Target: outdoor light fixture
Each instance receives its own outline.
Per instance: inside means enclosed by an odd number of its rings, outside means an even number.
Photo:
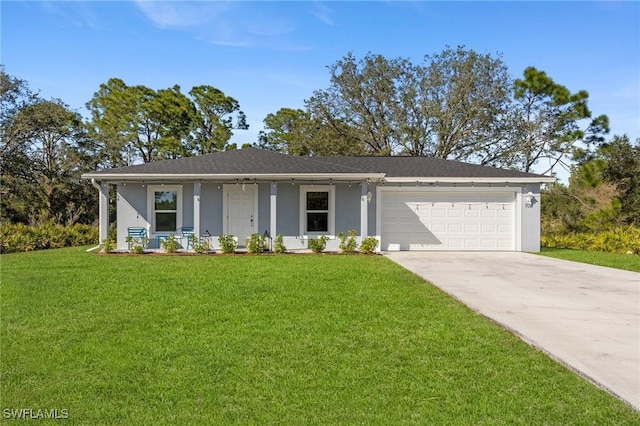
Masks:
[[[263,235],[268,242],[269,242],[268,246],[270,253],[272,250],[272,238],[268,230],[265,230]]]
[[[535,198],[532,192],[530,191],[526,194],[525,199],[525,207],[529,208],[533,207],[533,206],[535,199]]]
[[[367,201],[370,205],[370,203],[372,199],[373,195],[371,191],[368,191],[367,194]]]

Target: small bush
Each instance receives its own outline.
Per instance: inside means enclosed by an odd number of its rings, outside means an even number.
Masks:
[[[275,239],[274,242],[274,252],[277,253],[281,254],[286,253],[287,249],[283,242],[283,238],[282,234],[278,234]]]
[[[340,249],[342,253],[348,254],[355,253],[357,245],[356,236],[356,230],[351,228],[348,232],[348,237],[341,233],[338,234],[338,238],[340,239],[339,249]]]
[[[174,234],[169,234],[166,239],[164,239],[160,240],[161,246],[165,251],[167,253],[174,253],[177,251],[178,247],[178,242]]]
[[[145,249],[148,245],[149,241],[149,237],[139,237],[127,236],[125,240],[130,248],[130,251],[137,254],[143,254]]]
[[[308,248],[314,252],[315,253],[321,253],[326,247],[326,242],[330,239],[326,236],[321,236],[317,238],[312,238],[308,239]]]
[[[195,252],[199,254],[203,254],[209,251],[210,247],[209,241],[206,238],[201,241],[197,238],[195,234],[191,234],[189,237],[189,241],[191,246]]]
[[[364,238],[361,244],[359,249],[361,253],[366,254],[370,254],[374,253],[379,243],[379,241],[374,237],[370,236],[365,238]]]
[[[228,254],[234,253],[237,246],[236,238],[232,235],[221,235],[218,239],[219,242],[223,253]]]
[[[109,238],[105,238],[102,242],[100,246],[100,251],[106,253],[110,253],[115,249],[116,245],[115,240]]]
[[[248,252],[254,254],[261,253],[265,250],[266,236],[256,233],[254,233],[247,237],[245,241],[247,248]]]

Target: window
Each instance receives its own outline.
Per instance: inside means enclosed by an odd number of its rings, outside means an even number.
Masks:
[[[334,234],[334,222],[335,210],[334,206],[335,192],[333,186],[301,186],[301,209],[300,213],[301,219],[301,235],[312,234]]]
[[[148,201],[152,232],[157,233],[172,233],[182,226],[181,213],[181,201],[182,191],[180,186],[149,186]]]

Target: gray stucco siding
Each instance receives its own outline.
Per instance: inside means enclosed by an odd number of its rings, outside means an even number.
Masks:
[[[522,199],[520,201],[523,206],[521,219],[522,223],[521,230],[521,250],[528,252],[540,252],[540,219],[541,215],[540,194],[540,185],[529,184],[523,187],[522,192]],[[525,206],[525,198],[528,192],[532,192],[533,198],[531,206]]]
[[[368,236],[375,236],[379,234],[376,228],[377,200],[377,185],[373,184],[368,184],[368,190],[372,195],[371,201],[368,204],[368,210],[367,217],[368,221],[367,224],[368,232]]]
[[[282,234],[284,236],[299,236],[299,223],[300,219],[299,212],[299,188],[297,185],[293,185],[286,183],[279,183],[277,189],[277,197],[276,202],[277,206],[276,215],[276,229],[278,234]]]
[[[126,248],[127,227],[142,227],[147,228],[149,220],[147,216],[147,201],[146,188],[139,184],[120,184],[116,186],[117,194],[117,248]]]
[[[350,186],[347,184],[336,184],[335,207],[335,229],[336,235],[341,232],[346,235],[350,229],[355,229],[357,234],[360,234],[360,194],[361,190],[359,184],[355,183]]]
[[[514,225],[515,250],[534,252],[540,251],[540,184],[529,184],[509,187],[484,184],[467,185],[435,184],[428,187],[420,186],[416,190],[443,192],[475,192],[486,193],[511,191],[515,196]],[[129,182],[117,185],[117,247],[121,249],[126,248],[127,227],[137,226],[149,229],[152,220],[148,207],[149,186]],[[279,182],[277,186],[276,205],[276,234],[282,234],[286,246],[291,250],[307,249],[307,241],[300,229],[300,199],[301,189],[299,183]],[[360,242],[361,224],[361,197],[363,192],[359,182],[352,182],[350,187],[348,183],[334,183],[335,197],[335,219],[334,226],[335,234],[342,232],[346,234],[350,229],[355,229]],[[201,183],[200,208],[200,234],[207,232],[216,237],[224,233],[223,225],[224,221],[223,184],[214,182]],[[258,196],[258,222],[255,231],[262,234],[266,230],[271,230],[271,182],[257,184]],[[186,182],[181,184],[169,185],[182,187],[181,211],[182,226],[194,226],[194,182]],[[380,221],[377,217],[380,193],[376,184],[367,184],[367,190],[373,195],[367,205],[367,232],[369,236],[380,236],[382,230],[377,228]],[[379,188],[388,191],[397,188],[407,188],[407,185],[391,185],[387,184]],[[337,250],[339,240],[333,239],[326,245],[328,250]],[[150,248],[157,248],[157,241],[153,232],[150,236]],[[526,202],[529,191],[533,196],[533,203],[529,206]],[[315,182],[318,187],[330,184]]]
[[[258,184],[258,228],[254,231],[260,234],[264,234],[265,230],[269,230],[270,226],[270,190],[271,192],[270,184],[266,183],[261,183],[263,184]]]
[[[212,235],[219,235],[223,233],[223,193],[221,184],[213,183],[203,183],[201,187],[201,197],[200,202],[201,210],[200,215],[201,223],[200,228],[202,235],[207,231]]]
[[[194,195],[193,183],[189,183],[182,184],[182,205],[183,209],[182,214],[182,226],[189,227],[193,227],[194,225],[193,221],[194,217]]]

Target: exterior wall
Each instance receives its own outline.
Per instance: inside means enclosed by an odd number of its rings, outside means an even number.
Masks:
[[[265,230],[269,230],[270,226],[270,184],[266,183],[258,184],[258,227],[256,231],[257,233],[264,234]]]
[[[117,185],[117,241],[116,248],[120,249],[127,248],[126,240],[128,227],[143,227],[148,229],[150,220],[147,216],[147,196],[146,188],[139,184],[127,183],[129,184],[121,184]]]
[[[358,183],[352,184],[336,184],[336,201],[335,224],[335,230],[336,234],[341,232],[346,235],[350,229],[355,229],[360,235],[360,201],[361,189]]]
[[[182,203],[183,207],[182,220],[182,226],[187,227],[194,227],[194,192],[193,183],[189,182],[182,185]]]
[[[540,233],[541,207],[540,184],[536,185],[528,185],[523,188],[521,194],[522,200],[519,200],[522,207],[522,228],[521,239],[522,251],[531,252],[540,252]],[[526,205],[526,196],[529,191],[533,194],[532,202],[530,207]]]
[[[372,195],[371,200],[368,204],[368,236],[377,236],[379,239],[379,233],[376,228],[377,218],[377,210],[378,192],[377,190],[378,186],[374,184],[368,184],[368,190]]]
[[[152,213],[147,211],[148,187],[141,184],[131,183],[117,185],[117,249],[126,249],[127,228],[132,227],[144,227],[148,230],[149,243],[148,247],[152,249],[158,248],[158,242],[156,236],[150,232],[151,217],[147,216]],[[193,226],[193,183],[186,183],[182,185],[182,222],[181,226]]]
[[[201,220],[200,228],[202,235],[207,231],[212,235],[219,235],[223,233],[223,195],[222,184],[212,183],[202,183],[201,190],[201,202],[200,200],[201,210],[200,214]]]
[[[534,252],[540,251],[540,184],[533,184],[513,187],[509,189],[504,186],[475,184],[473,188],[484,190],[491,188],[501,191],[512,191],[515,195],[515,250]],[[151,218],[147,216],[147,196],[148,188],[140,184],[129,183],[117,185],[117,249],[127,249],[126,239],[128,227],[137,226],[149,229]],[[289,250],[300,250],[308,248],[306,237],[300,235],[300,186],[297,182],[293,185],[288,182],[279,182],[277,186],[277,201],[276,234],[283,234],[284,243]],[[349,229],[356,229],[360,242],[361,218],[361,198],[364,194],[359,183],[335,183],[335,233],[347,233]],[[200,233],[209,232],[214,248],[218,248],[217,236],[223,234],[223,194],[222,183],[201,183],[200,210]],[[380,236],[379,199],[383,190],[404,187],[388,185],[380,186],[368,184],[367,189],[372,195],[367,207],[367,232],[369,236]],[[271,192],[270,183],[260,183],[258,187],[258,232],[262,233],[266,230],[270,230],[271,213],[270,196]],[[194,226],[194,188],[192,182],[186,182],[182,185],[182,226]],[[421,186],[415,189],[427,191],[468,191],[473,187],[469,185],[440,185]],[[336,237],[327,242],[327,250],[337,250],[339,242]],[[150,235],[150,248],[157,248],[157,241],[154,235]],[[533,194],[533,202],[531,206],[526,205],[528,191]]]
[[[277,186],[277,197],[276,232],[283,235],[283,241],[285,246],[291,250],[306,249],[306,242],[299,237],[299,223],[300,219],[299,210],[299,186],[284,182],[280,182]]]

